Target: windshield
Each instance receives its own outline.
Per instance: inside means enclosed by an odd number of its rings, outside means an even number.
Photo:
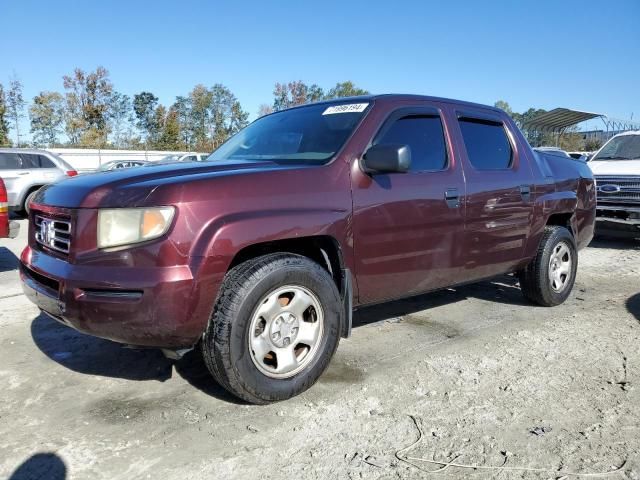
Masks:
[[[605,160],[625,160],[640,159],[640,135],[621,135],[623,136],[616,137],[606,144],[592,161]]]
[[[235,135],[210,155],[205,161],[230,160],[272,160],[279,163],[290,163],[323,164],[333,157],[346,141],[363,116],[370,103],[347,103],[343,103],[311,105],[279,112],[260,118]]]

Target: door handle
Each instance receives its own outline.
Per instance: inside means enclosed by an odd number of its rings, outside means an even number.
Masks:
[[[524,201],[529,202],[531,198],[531,190],[530,185],[522,185],[519,187],[520,189],[521,196]]]
[[[459,194],[457,188],[449,188],[445,191],[444,196],[445,200],[449,208],[459,208],[460,204],[460,199]]]
[[[31,174],[29,173],[31,172],[19,172],[18,175],[22,176],[27,175]]]

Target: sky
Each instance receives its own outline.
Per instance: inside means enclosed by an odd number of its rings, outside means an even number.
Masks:
[[[42,90],[62,91],[62,76],[71,73],[75,67],[93,71],[99,65],[106,67],[116,90],[131,96],[144,90],[153,92],[167,105],[199,83],[209,86],[220,82],[230,88],[254,119],[261,103],[272,104],[274,83],[301,80],[328,89],[340,81],[350,80],[373,93],[409,93],[433,95],[490,104],[502,98],[517,112],[532,108],[566,107],[596,112],[619,118],[640,120],[640,1],[476,1],[446,0],[293,1],[263,0],[209,1],[142,1],[0,0],[2,31],[0,42],[0,83],[6,85],[13,74],[24,83],[24,97],[29,101]]]

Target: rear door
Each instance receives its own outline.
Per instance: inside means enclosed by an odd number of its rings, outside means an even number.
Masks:
[[[455,112],[461,156],[464,165],[467,191],[466,200],[466,223],[464,264],[465,268],[465,280],[485,278],[511,270],[523,261],[526,242],[530,234],[530,229],[533,219],[533,174],[524,154],[519,151],[510,126],[498,113],[476,109]]]
[[[21,153],[20,155],[23,161],[23,168],[30,170],[31,178],[31,183],[34,185],[45,185],[54,182],[62,173],[60,169],[47,156],[39,154],[29,154]]]
[[[418,107],[387,108],[386,119],[370,144],[401,144],[410,146],[412,158],[411,168],[408,173],[379,174],[367,175],[358,168],[352,169],[352,184],[354,208],[354,246],[359,299],[360,304],[372,303],[419,293],[457,282],[461,271],[461,251],[464,232],[464,210],[462,202],[465,190],[463,174],[450,146],[449,135],[438,106],[426,106]]]
[[[8,202],[10,207],[18,207],[22,195],[28,188],[30,184],[30,171],[23,169],[23,162],[20,156],[16,153],[4,152],[0,152],[0,174],[5,184],[8,197]]]

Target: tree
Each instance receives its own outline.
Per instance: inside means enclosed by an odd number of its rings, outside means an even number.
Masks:
[[[193,143],[195,144],[196,149],[204,149],[208,148],[208,132],[210,125],[210,111],[212,108],[213,93],[203,85],[197,84],[189,94],[190,114],[190,123]]]
[[[177,117],[179,124],[181,137],[181,141],[184,146],[184,150],[191,150],[192,137],[191,108],[191,103],[189,98],[182,96],[177,96],[175,102],[171,108],[177,113]]]
[[[159,105],[154,112],[155,122],[158,126],[158,138],[152,147],[162,150],[178,150],[180,142],[180,129],[177,112],[172,109],[167,110],[163,105]]]
[[[209,126],[211,134],[211,142],[210,149],[214,149],[218,147],[228,139],[232,135],[236,133],[247,125],[248,121],[248,113],[243,110],[239,102],[235,96],[228,88],[221,84],[216,84],[211,89],[211,103],[209,111]]]
[[[4,88],[2,84],[0,84],[0,146],[6,146],[10,144],[8,133],[9,132],[9,128],[6,116],[7,116],[7,112],[6,97],[4,92]]]
[[[133,115],[131,99],[128,95],[122,94],[116,91],[112,93],[109,103],[109,109],[108,116],[114,143],[117,147],[125,147],[128,143],[133,134],[130,127],[133,120]]]
[[[273,90],[274,100],[272,111],[279,111],[294,106],[304,104],[321,100],[325,98],[323,89],[316,84],[308,85],[299,80],[286,83],[276,83]]]
[[[99,65],[94,72],[85,72],[77,67],[72,74],[63,76],[63,84],[66,91],[66,105],[67,132],[72,143],[76,143],[83,138],[82,144],[88,141],[95,142],[90,145],[102,144],[106,142],[108,131],[108,116],[113,86],[109,79],[109,72]]]
[[[144,91],[138,94],[134,95],[133,104],[133,108],[137,122],[137,126],[143,133],[147,143],[153,143],[157,140],[158,132],[158,126],[156,122],[156,110],[158,102],[158,97],[149,92]]]
[[[259,106],[258,113],[258,117],[260,117],[273,113],[274,111],[273,107],[267,104],[262,104]]]
[[[24,101],[22,92],[23,86],[20,80],[14,75],[10,80],[9,85],[9,89],[6,95],[6,99],[7,109],[9,113],[9,118],[13,125],[16,131],[17,143],[18,148],[21,144],[20,139],[20,120],[24,118],[24,109],[26,102]]]
[[[50,147],[55,146],[64,120],[64,97],[58,92],[43,91],[33,98],[33,102],[29,109],[29,113],[31,125],[31,131],[34,135],[33,138],[36,144],[46,144]]]
[[[330,99],[341,97],[346,97],[363,95],[367,95],[370,93],[368,91],[355,86],[352,81],[344,81],[346,82],[337,83],[336,86],[330,89],[325,98]]]
[[[499,100],[495,102],[494,106],[503,110],[510,116],[513,117],[513,112],[508,102],[507,102],[503,100]]]

